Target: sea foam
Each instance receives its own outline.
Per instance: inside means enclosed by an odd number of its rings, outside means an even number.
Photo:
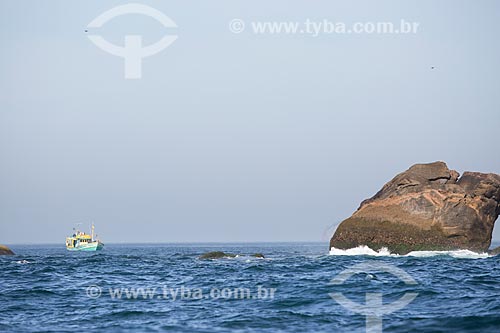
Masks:
[[[19,260],[21,261],[16,261],[17,264],[31,264],[32,262],[25,260]]]
[[[491,256],[487,253],[478,253],[468,250],[442,251],[412,251],[405,255],[400,255],[391,253],[388,249],[384,247],[377,251],[372,249],[367,246],[357,246],[359,247],[344,250],[342,249],[331,248],[329,254],[336,256],[364,256],[362,255],[370,256],[385,257],[383,256],[398,257],[421,257],[421,258],[437,256],[444,256],[446,255],[454,258],[465,259],[478,259],[487,258]]]

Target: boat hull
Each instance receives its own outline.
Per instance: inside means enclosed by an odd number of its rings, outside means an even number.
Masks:
[[[71,247],[67,247],[67,250],[72,251],[98,251],[103,249],[104,244],[100,242],[92,242],[94,243],[82,244],[75,247],[69,248]]]

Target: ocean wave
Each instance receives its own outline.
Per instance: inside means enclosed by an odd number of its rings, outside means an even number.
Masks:
[[[357,246],[359,247],[344,250],[342,249],[331,248],[329,254],[336,256],[367,256],[388,257],[386,256],[395,257],[418,257],[422,258],[438,256],[449,256],[454,258],[465,259],[479,259],[491,257],[488,253],[478,253],[468,250],[440,251],[412,251],[405,255],[400,255],[391,253],[388,249],[384,247],[377,251],[372,249],[367,246]]]

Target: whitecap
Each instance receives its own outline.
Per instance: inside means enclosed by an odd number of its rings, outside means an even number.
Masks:
[[[21,261],[16,261],[17,264],[28,264],[32,263],[32,262],[25,260],[19,260]]]
[[[388,249],[384,247],[377,251],[372,249],[367,246],[357,246],[359,247],[348,249],[341,249],[331,248],[329,254],[336,256],[373,256],[382,257],[386,256],[395,257],[419,257],[421,258],[439,256],[449,256],[454,258],[465,259],[479,259],[491,257],[488,253],[478,253],[468,250],[440,251],[412,251],[405,255],[400,255],[391,253]]]
[[[375,256],[395,256],[395,254],[391,254],[389,250],[386,247],[382,248],[378,251],[373,250],[367,246],[363,245],[364,246],[359,246],[355,248],[347,249],[344,250],[342,249],[331,248],[329,253],[330,255],[345,256],[358,256],[362,255]]]
[[[487,253],[478,253],[468,250],[456,250],[452,251],[412,251],[405,256],[418,257],[430,257],[442,255],[446,255],[450,256],[454,258],[465,259],[478,259],[487,258],[491,256]]]

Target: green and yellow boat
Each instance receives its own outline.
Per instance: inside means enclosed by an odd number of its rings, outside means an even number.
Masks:
[[[74,229],[74,233],[70,236],[66,238],[66,246],[67,250],[72,251],[97,251],[102,250],[104,244],[96,237],[94,237],[94,226],[92,223],[91,230],[91,235],[84,232]]]

